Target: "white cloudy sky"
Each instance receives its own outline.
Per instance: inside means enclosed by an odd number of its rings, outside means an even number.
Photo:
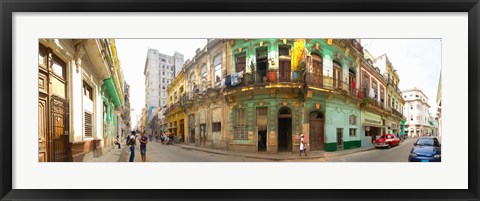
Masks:
[[[433,115],[436,108],[436,98],[441,66],[441,39],[362,39],[360,43],[375,57],[379,56],[386,53],[400,77],[400,82],[399,86],[400,90],[416,87],[423,90],[429,99],[430,111]],[[193,58],[196,48],[203,48],[206,43],[206,39],[116,39],[116,43],[118,54],[124,74],[124,79],[131,87],[131,92],[130,96],[132,112],[132,125],[136,125],[136,122],[145,104],[145,87],[144,82],[145,78],[143,74],[147,52],[149,48],[156,49],[160,52],[171,56],[176,51],[185,55],[185,60]]]

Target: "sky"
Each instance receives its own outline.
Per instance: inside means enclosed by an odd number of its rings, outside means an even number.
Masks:
[[[370,52],[375,57],[381,56],[382,54],[386,53],[397,72],[400,78],[399,89],[401,90],[410,89],[415,87],[421,89],[429,99],[430,113],[434,116],[436,109],[436,99],[441,67],[441,39],[361,39],[362,46]],[[148,49],[157,49],[161,53],[171,55],[176,51],[184,55],[184,60],[191,59],[195,54],[196,48],[202,48],[206,45],[207,39],[115,39],[118,57],[123,71],[124,79],[130,86],[130,93],[131,117],[131,125],[137,125],[137,120],[140,116],[142,108],[145,106],[145,77],[143,73]]]

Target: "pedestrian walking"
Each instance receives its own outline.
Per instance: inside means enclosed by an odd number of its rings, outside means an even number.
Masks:
[[[115,141],[115,145],[118,145],[118,148],[121,149],[120,142],[119,141],[119,137],[117,134]]]
[[[146,146],[149,140],[147,139],[149,139],[145,134],[145,132],[143,132],[141,133],[140,144],[140,150],[142,161],[142,162],[146,162]]]
[[[128,140],[127,139],[127,143],[130,147],[130,151],[131,151],[129,162],[133,162],[134,160],[135,152],[136,136],[136,132],[134,131],[132,131],[130,136]]]
[[[303,151],[306,157],[307,156],[308,156],[306,152],[306,145],[305,141],[304,136],[305,135],[301,134],[300,145],[300,155],[301,157]]]

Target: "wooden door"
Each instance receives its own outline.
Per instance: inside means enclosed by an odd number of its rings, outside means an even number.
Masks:
[[[282,60],[284,61],[280,61],[279,70],[279,81],[282,82],[290,82],[291,68],[291,61],[289,60]]]
[[[309,120],[310,130],[309,134],[310,142],[310,149],[313,150],[323,150],[324,148],[324,119],[322,114],[317,112],[313,112],[311,113],[310,114]]]
[[[39,69],[39,78],[38,83],[39,97],[38,101],[39,133],[38,139],[39,147],[39,162],[52,161],[70,161],[68,130],[69,118],[68,108],[69,108],[68,100],[66,99],[67,89],[66,63],[64,62],[49,49],[39,44],[39,55],[38,59]]]
[[[54,159],[53,157],[53,162],[64,162],[69,161],[69,136],[68,121],[69,123],[68,114],[68,101],[55,95],[51,97],[51,108],[52,126],[51,139]]]
[[[39,75],[39,89],[38,116],[39,120],[38,124],[39,134],[38,138],[39,152],[38,158],[39,162],[44,162],[48,161],[48,157],[47,148],[48,144],[49,122],[49,112],[48,88],[48,83],[47,76],[44,71],[40,70]]]
[[[340,65],[336,62],[334,62],[333,65],[333,86],[336,88],[340,88],[342,87],[341,82],[342,84],[342,69]]]

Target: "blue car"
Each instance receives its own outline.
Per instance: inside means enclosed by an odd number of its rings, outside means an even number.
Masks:
[[[441,162],[441,146],[437,138],[435,137],[422,137],[418,139],[417,139],[410,153],[408,158],[409,162]]]

